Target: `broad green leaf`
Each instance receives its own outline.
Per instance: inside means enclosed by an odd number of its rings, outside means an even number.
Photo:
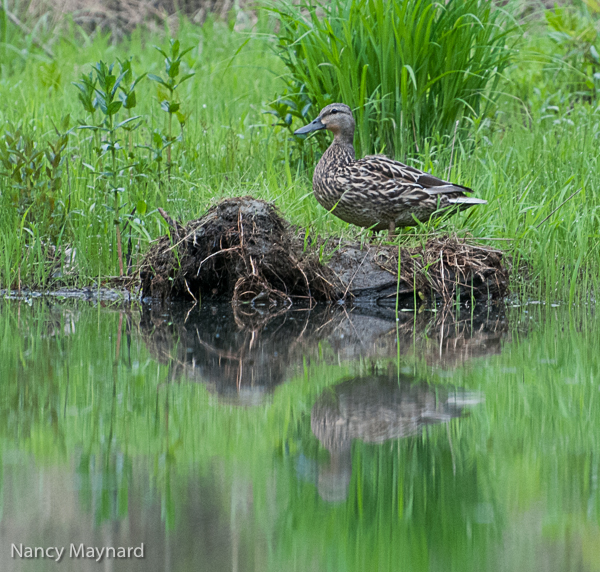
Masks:
[[[120,101],[112,101],[107,107],[107,109],[106,114],[110,116],[114,115],[119,111],[122,106],[122,102]]]
[[[174,58],[177,58],[179,53],[180,45],[180,44],[179,40],[171,40],[171,53]]]

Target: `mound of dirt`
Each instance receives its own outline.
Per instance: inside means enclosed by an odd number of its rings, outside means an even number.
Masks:
[[[291,305],[293,298],[328,300],[335,298],[334,288],[324,275],[332,273],[319,264],[317,253],[303,252],[303,243],[273,205],[249,196],[224,200],[213,207],[201,218],[183,226],[161,211],[171,230],[170,236],[164,236],[149,250],[140,269],[143,297],[178,298],[230,298],[237,302],[266,303],[273,305]]]
[[[54,29],[64,28],[73,23],[90,32],[95,30],[110,31],[113,41],[119,40],[136,28],[145,27],[154,32],[164,34],[166,24],[173,35],[179,26],[180,17],[185,16],[194,23],[201,24],[211,15],[221,19],[235,18],[236,28],[256,21],[255,6],[247,0],[29,0],[23,3],[17,0],[9,17],[23,29],[25,25],[20,21],[29,22],[39,19],[50,20]]]
[[[314,243],[283,219],[273,204],[250,197],[225,199],[213,207],[201,218],[182,225],[159,208],[170,229],[170,234],[162,237],[151,247],[139,269],[143,297],[167,299],[194,299],[229,298],[235,303],[274,306],[290,306],[295,301],[328,301],[352,299],[356,302],[396,304],[396,297],[408,298],[455,300],[458,294],[461,299],[500,299],[507,294],[509,275],[502,252],[480,245],[472,245],[456,237],[431,238],[423,245],[398,250],[398,246],[342,242]],[[320,256],[328,262],[321,263]]]
[[[379,249],[373,256],[374,263],[397,278],[399,273],[404,294],[408,290],[411,294],[416,292],[425,297],[433,297],[449,302],[458,298],[464,302],[472,297],[476,299],[501,299],[508,293],[509,273],[503,262],[505,256],[503,252],[486,246],[469,244],[466,240],[454,236],[432,237],[421,246],[400,249],[400,262],[398,258],[399,250],[396,246]]]

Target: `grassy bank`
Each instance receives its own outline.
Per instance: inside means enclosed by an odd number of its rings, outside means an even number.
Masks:
[[[272,16],[259,10],[257,25],[240,28],[210,19],[201,27],[182,21],[178,30],[159,35],[139,30],[114,45],[106,34],[88,35],[76,28],[52,44],[52,57],[9,21],[4,21],[0,86],[2,176],[0,180],[0,287],[51,284],[59,280],[83,284],[119,273],[117,234],[121,235],[125,272],[138,261],[150,241],[167,231],[155,208],[162,207],[179,220],[194,219],[222,197],[250,194],[276,203],[287,218],[321,236],[330,234],[354,237],[364,232],[345,224],[325,212],[312,197],[310,180],[319,149],[317,141],[297,142],[285,126],[274,126],[271,103],[283,92],[286,69],[274,49],[277,43]],[[515,274],[515,287],[525,295],[548,300],[579,298],[597,290],[600,271],[600,190],[600,109],[594,85],[586,87],[587,67],[575,58],[561,64],[566,47],[548,34],[553,29],[542,16],[536,23],[519,24],[514,33],[512,61],[494,90],[502,95],[485,116],[477,115],[457,131],[453,153],[451,138],[434,134],[409,157],[397,152],[397,158],[473,188],[490,204],[436,225],[407,231],[398,240],[419,240],[424,231],[466,234],[512,251],[517,266],[527,263],[527,285]],[[111,133],[102,110],[86,113],[75,85],[98,62],[115,63],[115,79],[129,57],[133,74],[124,76],[122,85],[130,86],[135,78],[146,74],[135,87],[136,107],[122,108],[114,115]],[[170,57],[170,36],[192,49],[181,58],[179,80],[192,73],[176,90],[168,105],[159,105],[166,89],[150,75],[168,79],[163,56],[152,46],[157,45]],[[12,171],[19,152],[32,172],[27,176]],[[74,263],[70,262],[67,246],[76,250]],[[302,120],[294,118],[291,128],[299,126]],[[52,154],[36,156],[36,150]]]

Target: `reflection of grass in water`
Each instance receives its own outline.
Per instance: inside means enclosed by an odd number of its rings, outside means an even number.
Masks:
[[[315,559],[335,570],[405,569],[414,570],[429,570],[443,562],[441,569],[462,570],[476,570],[489,540],[495,539],[502,526],[502,516],[493,504],[493,500],[479,469],[464,458],[465,450],[457,450],[456,441],[451,452],[445,425],[428,427],[423,435],[376,445],[355,442],[352,449],[352,476],[347,502],[330,503],[323,501],[310,484],[296,485],[297,477],[293,468],[289,470],[290,487],[283,492],[281,502],[291,492],[290,506],[303,508],[293,511],[293,519],[283,516],[272,526],[278,540],[277,563],[271,569],[307,570]],[[493,507],[494,522],[488,527],[474,521],[480,506]],[[457,421],[452,423],[453,440],[455,435]],[[303,545],[311,547],[310,551],[302,550]],[[474,562],[474,546],[478,557]]]
[[[210,477],[215,458],[222,468],[219,501],[227,515],[233,488],[240,478],[251,484],[253,510],[242,519],[241,540],[252,545],[256,526],[275,543],[268,560],[273,569],[303,569],[315,562],[335,569],[364,570],[372,560],[392,569],[400,562],[410,561],[414,569],[440,568],[475,569],[485,550],[492,560],[499,536],[524,514],[538,509],[540,521],[561,543],[568,527],[587,539],[600,516],[596,477],[598,470],[598,387],[600,331],[596,316],[583,312],[570,317],[563,309],[540,311],[531,322],[524,312],[514,317],[515,326],[502,354],[473,360],[443,379],[417,355],[405,359],[421,379],[479,390],[485,395],[485,403],[472,407],[468,417],[450,422],[451,449],[445,425],[429,427],[423,435],[377,446],[354,441],[348,501],[332,505],[320,499],[315,483],[298,480],[295,461],[299,453],[318,464],[329,458],[312,434],[309,422],[312,405],[325,389],[352,375],[370,374],[370,362],[324,366],[314,359],[300,367],[292,380],[276,389],[270,404],[246,409],[221,404],[200,385],[178,380],[169,384],[169,368],[152,360],[136,330],[136,314],[122,319],[119,313],[73,304],[58,312],[37,301],[34,308],[2,302],[0,329],[0,375],[4,386],[0,401],[0,451],[17,448],[22,454],[32,454],[39,465],[60,465],[77,458],[83,484],[80,505],[94,511],[98,521],[127,515],[127,497],[149,487],[162,504],[166,527],[178,531],[189,480],[199,473]],[[151,483],[132,480],[130,467],[142,465],[151,476]],[[515,563],[530,550],[518,535],[512,539]],[[85,485],[100,474],[116,497]],[[531,532],[535,547],[545,540]],[[123,332],[118,343],[119,321]]]

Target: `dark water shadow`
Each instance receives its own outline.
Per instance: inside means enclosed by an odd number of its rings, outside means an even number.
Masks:
[[[194,307],[187,305],[171,305],[167,307],[144,307],[139,326],[147,347],[156,360],[170,365],[170,373],[165,382],[188,381],[203,383],[207,389],[229,403],[240,405],[261,404],[274,388],[288,379],[300,365],[316,360],[322,363],[337,363],[362,359],[387,359],[413,355],[425,360],[432,365],[445,368],[458,366],[473,358],[498,353],[509,336],[508,325],[503,306],[493,310],[485,306],[476,312],[464,311],[457,315],[451,311],[399,312],[397,321],[395,311],[379,308],[356,308],[352,310],[332,305],[319,306],[311,310],[292,310],[274,315],[255,311],[245,312],[225,304]]]

